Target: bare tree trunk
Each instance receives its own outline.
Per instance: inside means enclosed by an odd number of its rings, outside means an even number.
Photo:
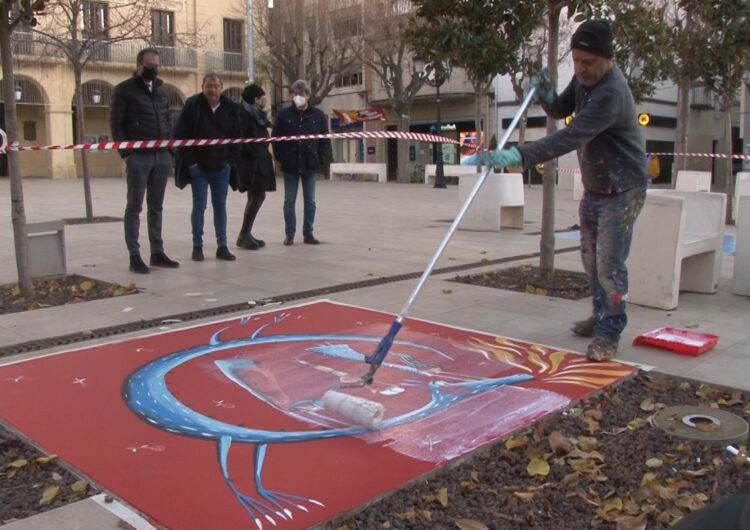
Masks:
[[[397,140],[397,182],[406,183],[410,183],[409,166],[409,148],[412,143],[411,141]],[[405,114],[400,114],[398,117],[398,130],[407,132],[409,130],[410,122],[410,116]]]
[[[675,152],[679,153],[686,153],[688,148],[689,114],[689,109],[691,82],[687,77],[683,77],[678,84],[678,98],[677,121]],[[676,182],[676,176],[678,171],[687,169],[687,156],[681,155],[676,155],[673,167],[672,184],[673,189]]]
[[[732,207],[734,191],[734,182],[732,172],[733,167],[732,150],[732,126],[731,113],[733,98],[729,97],[724,97],[722,103],[722,110],[724,118],[724,151],[728,156],[722,179],[717,182],[720,187],[719,189],[724,190],[727,195],[726,208],[726,214],[725,218],[727,222],[733,221],[732,214]],[[722,184],[721,180],[724,180],[723,187]],[[721,171],[717,173],[721,176]]]
[[[27,299],[33,299],[35,295],[32,282],[28,253],[26,218],[24,205],[22,176],[18,151],[9,150],[7,156],[10,185],[11,213],[19,288],[23,297]],[[14,93],[15,89],[15,83],[12,65],[11,32],[6,22],[2,21],[0,25],[0,59],[2,63],[3,87],[3,98],[5,102],[5,121],[8,144],[18,141],[18,126]]]
[[[76,69],[74,73],[75,81],[75,96],[74,94],[76,109],[76,134],[75,143],[84,143],[85,136],[84,113],[80,69]],[[83,179],[86,217],[90,222],[93,218],[93,204],[91,190],[88,161],[88,151],[84,149],[80,151]]]
[[[540,276],[546,281],[551,281],[554,275],[554,259],[555,255],[554,226],[556,173],[555,161],[549,161],[544,166],[543,178],[542,223],[540,242]],[[548,58],[548,74],[554,86],[557,82],[558,76],[559,17],[561,9],[550,0],[550,8],[548,20],[549,27]],[[556,121],[547,117],[546,133],[548,136],[557,130]]]

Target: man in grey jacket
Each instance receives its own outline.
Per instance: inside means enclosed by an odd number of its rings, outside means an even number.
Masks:
[[[575,112],[574,118],[568,126],[540,140],[504,150],[487,153],[485,160],[496,167],[515,165],[533,166],[577,149],[584,190],[579,209],[582,260],[593,294],[592,316],[571,326],[571,330],[577,335],[594,338],[587,348],[588,359],[599,361],[611,359],[616,353],[620,336],[627,323],[625,308],[628,286],[626,263],[635,221],[644,203],[647,184],[646,156],[634,100],[623,74],[613,60],[613,36],[608,23],[602,20],[592,20],[582,23],[571,38],[571,45],[575,76],[558,96],[544,74],[537,75],[532,82],[544,110],[550,118],[561,119]]]
[[[168,176],[172,163],[172,158],[167,148],[157,149],[120,149],[119,153],[126,163],[127,186],[127,202],[124,217],[125,242],[130,256],[130,271],[143,274],[151,272],[140,256],[139,234],[140,216],[145,195],[147,205],[147,221],[151,255],[150,266],[176,268],[180,265],[165,254],[162,237],[162,218],[163,202]],[[132,77],[117,85],[113,93],[110,118],[112,137],[114,141],[124,141],[170,139],[172,135],[172,124],[167,94],[162,81],[158,78],[159,52],[152,48],[144,48],[137,55],[135,72]]]

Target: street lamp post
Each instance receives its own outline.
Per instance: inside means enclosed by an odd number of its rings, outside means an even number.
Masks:
[[[440,89],[451,73],[443,68],[431,68],[432,76],[426,73],[425,59],[420,56],[415,56],[413,60],[414,62],[415,71],[423,77],[426,83],[436,89],[436,105],[437,109],[436,126],[436,134],[442,134]],[[436,175],[434,188],[447,188],[444,173],[442,149],[438,142],[433,142],[433,161],[436,166]]]

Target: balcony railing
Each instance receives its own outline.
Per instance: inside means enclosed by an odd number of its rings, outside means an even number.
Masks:
[[[244,53],[217,51],[207,51],[205,56],[206,62],[206,67],[207,71],[224,72],[242,72],[247,70],[247,57]]]
[[[197,52],[194,48],[159,46],[151,46],[159,51],[160,55],[160,64],[163,66],[172,67],[197,68]],[[113,62],[135,64],[137,54],[140,50],[149,45],[138,42],[118,42],[105,45],[108,47],[108,55],[106,58],[99,55],[95,55],[95,59],[109,62]]]
[[[45,41],[40,35],[29,32],[19,32],[13,32],[11,37],[12,51],[13,55],[21,57],[26,56],[41,57],[45,56],[59,57],[63,55],[57,46]],[[134,65],[138,51],[149,45],[139,42],[118,42],[110,43],[103,41],[94,46],[92,53],[92,60],[113,63],[125,63]],[[170,67],[197,68],[198,54],[196,49],[184,47],[152,46],[160,52],[161,65]]]

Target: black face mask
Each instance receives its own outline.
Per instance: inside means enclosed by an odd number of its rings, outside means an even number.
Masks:
[[[144,66],[141,75],[144,80],[149,81],[153,81],[158,74],[158,67]]]

